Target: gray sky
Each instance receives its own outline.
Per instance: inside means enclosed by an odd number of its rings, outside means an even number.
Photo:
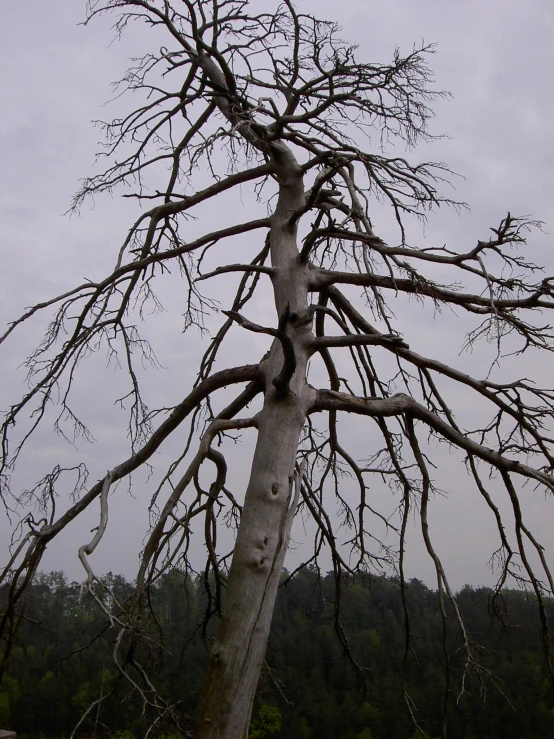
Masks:
[[[339,5],[344,38],[360,44],[360,57],[386,62],[397,45],[405,53],[422,40],[439,43],[431,64],[436,74],[435,88],[452,91],[453,99],[437,102],[432,130],[450,137],[415,151],[414,159],[442,160],[466,179],[456,178],[453,197],[469,204],[472,211],[458,216],[454,210],[443,210],[431,217],[424,231],[415,223],[409,242],[469,248],[509,211],[516,215],[529,214],[545,222],[545,234],[534,234],[530,246],[534,259],[554,274],[551,232],[554,224],[554,144],[552,135],[554,63],[554,8],[550,0],[466,0],[454,4],[436,0],[390,0],[386,3],[363,0],[345,0]],[[110,98],[110,83],[123,75],[129,57],[140,53],[151,38],[142,31],[131,31],[122,43],[111,43],[108,18],[84,28],[77,25],[84,17],[84,2],[29,0],[5,5],[0,13],[1,87],[3,110],[0,120],[0,188],[2,269],[0,273],[0,314],[4,322],[17,317],[24,307],[71,287],[84,277],[99,278],[110,268],[134,211],[130,202],[104,196],[84,208],[79,219],[64,216],[79,178],[89,175],[101,133],[90,125],[92,119],[112,117],[114,108],[101,106]],[[455,586],[492,582],[487,566],[494,522],[475,515],[476,497],[467,490],[458,457],[442,458],[446,469],[436,478],[450,496],[434,501],[431,525]],[[89,420],[98,444],[82,448],[94,481],[127,455],[120,419],[108,410],[122,382],[116,372],[103,373],[104,359],[97,356],[82,369],[75,400]],[[162,371],[147,376],[153,405],[172,405],[184,396],[195,376],[194,358],[201,347],[201,338],[190,333],[176,345],[171,329],[182,319],[177,282],[163,296],[168,313],[152,319]],[[113,501],[114,528],[94,562],[99,572],[111,570],[132,576],[144,532],[145,481],[138,478],[130,498],[121,485]],[[402,316],[411,347],[423,354],[448,359],[476,375],[485,374],[490,356],[486,349],[457,357],[464,324],[447,310],[434,321],[432,311],[408,311]],[[2,380],[0,407],[4,408],[21,388],[23,373],[17,369],[28,350],[39,340],[44,324],[40,319],[11,338],[1,350]],[[89,519],[73,527],[45,560],[44,567],[66,570],[71,577],[82,578],[75,551],[88,537],[94,522]],[[61,457],[69,459],[71,448],[41,431],[26,461],[20,483],[28,484]],[[544,543],[549,542],[554,509],[528,489],[522,492],[528,519]],[[504,363],[503,370],[521,377],[532,371],[552,386],[553,371],[548,358],[537,367],[532,357]],[[415,533],[409,572],[432,584],[430,567]],[[238,338],[228,364],[255,358],[261,344],[249,337],[248,341]],[[323,18],[337,18],[336,1],[298,3]],[[240,476],[249,447],[247,439],[232,458],[236,476]],[[462,396],[457,413],[463,417],[480,411]],[[8,527],[3,510],[0,514],[0,534],[6,543]],[[376,231],[386,237],[387,222],[383,214],[383,223],[375,222]],[[302,541],[302,527],[297,525],[293,538]],[[303,559],[299,544],[291,561]],[[219,295],[223,305],[227,288],[222,284]]]

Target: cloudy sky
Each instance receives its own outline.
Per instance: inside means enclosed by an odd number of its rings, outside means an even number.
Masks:
[[[443,161],[463,177],[455,178],[454,198],[469,203],[470,212],[440,211],[410,240],[468,249],[509,211],[517,215],[529,214],[545,222],[545,233],[532,236],[532,256],[554,274],[554,253],[550,234],[554,229],[554,140],[552,134],[554,63],[554,7],[550,0],[468,0],[452,4],[437,0],[345,0],[341,3],[309,0],[298,6],[343,24],[343,37],[360,45],[360,57],[385,62],[397,46],[406,53],[423,40],[439,44],[431,63],[436,75],[435,88],[451,91],[453,98],[436,103],[433,131],[449,137],[422,147],[414,157]],[[30,1],[5,4],[0,13],[2,113],[0,120],[0,188],[1,228],[0,313],[3,323],[15,318],[24,307],[70,288],[84,277],[95,279],[108,271],[134,212],[130,202],[105,196],[86,206],[78,219],[63,216],[81,177],[90,176],[100,134],[90,121],[110,117],[110,83],[123,75],[129,58],[145,51],[151,38],[142,30],[131,30],[121,43],[113,41],[108,18],[83,28],[84,4],[81,0]],[[454,585],[489,583],[493,578],[487,567],[493,522],[475,515],[476,500],[456,478],[459,460],[453,456],[441,483],[451,494],[435,501],[433,523],[437,545],[449,567]],[[103,357],[89,362],[78,381],[76,402],[89,419],[99,443],[82,451],[95,481],[125,456],[125,441],[116,420],[102,412],[96,398],[117,393],[119,379],[116,373],[103,374]],[[114,501],[115,528],[96,559],[97,571],[117,570],[131,577],[144,534],[144,481],[139,479],[131,497],[121,488]],[[196,374],[189,359],[201,348],[201,337],[187,334],[187,346],[173,344],[164,322],[155,323],[160,361],[166,369],[150,376],[151,392],[161,403],[179,402]],[[459,345],[452,340],[452,315],[444,314],[433,323],[431,314],[405,317],[412,347],[425,355],[449,354],[448,358],[478,375],[486,370],[488,353],[458,356]],[[20,365],[28,350],[39,340],[44,324],[40,319],[11,338],[1,349],[2,376],[0,407],[5,408],[23,386]],[[38,435],[18,484],[25,485],[71,452],[46,433]],[[71,577],[81,578],[75,555],[95,522],[76,523],[62,544],[54,545],[43,566],[66,570]],[[554,509],[528,491],[524,502],[529,520],[544,542],[550,539]],[[409,573],[432,583],[430,567],[415,533]],[[519,376],[536,371],[546,383],[554,374],[548,358],[539,366],[506,364]],[[179,321],[178,285],[165,297],[167,312],[164,321]],[[7,515],[0,511],[1,565],[9,530]],[[298,527],[293,562],[302,558],[302,529]],[[248,450],[247,440],[232,462],[240,469]]]

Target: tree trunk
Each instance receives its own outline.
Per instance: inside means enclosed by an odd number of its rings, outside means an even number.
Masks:
[[[303,321],[308,309],[308,271],[298,260],[296,221],[290,217],[304,204],[303,177],[291,152],[284,146],[278,145],[273,161],[279,184],[279,199],[272,220],[270,240],[275,300],[278,316],[290,316],[284,328],[294,347],[296,367],[287,392],[279,392],[273,382],[282,372],[284,357],[280,339],[274,340],[268,360],[265,364],[266,386],[264,405],[257,418],[258,437],[229,576],[229,581],[221,625],[210,656],[210,665],[203,689],[197,717],[195,739],[246,739],[253,703],[266,648],[279,581],[290,536],[290,525],[296,506],[294,498],[296,457],[300,435],[314,393],[305,381],[311,335],[311,321]]]

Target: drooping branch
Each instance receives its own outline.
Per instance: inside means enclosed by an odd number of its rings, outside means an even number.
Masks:
[[[218,418],[213,421],[203,435],[196,455],[179,481],[174,487],[164,506],[156,524],[153,528],[145,545],[141,558],[141,563],[137,577],[137,585],[141,598],[142,608],[144,608],[145,584],[146,573],[151,564],[152,559],[160,552],[159,546],[167,521],[172,514],[183,493],[198,473],[199,468],[205,459],[213,458],[213,450],[211,450],[211,444],[215,436],[226,430],[251,428],[256,426],[256,417],[247,419],[234,419]],[[218,492],[222,489],[224,479],[217,483]]]
[[[554,477],[534,469],[514,459],[509,458],[477,443],[451,426],[408,395],[399,393],[389,398],[363,398],[329,390],[317,390],[316,400],[310,412],[341,411],[374,417],[388,417],[408,414],[421,421],[454,445],[492,465],[498,469],[516,473],[534,480],[544,485],[549,491],[554,492]]]
[[[408,347],[384,342],[384,347],[417,368],[433,371],[457,383],[468,386],[498,408],[498,412],[511,416],[518,427],[527,432],[538,450],[544,455],[550,467],[554,469],[554,456],[550,450],[549,439],[545,437],[542,427],[545,403],[553,403],[549,392],[541,390],[522,380],[503,384],[487,380],[480,380],[472,377],[466,373],[432,358],[421,356]],[[347,315],[357,329],[371,335],[375,334],[375,329],[336,288],[329,288],[328,292],[336,306]],[[532,406],[522,400],[520,393],[526,393],[537,398],[538,405]],[[447,412],[446,406],[443,410]]]
[[[492,306],[490,297],[483,297],[478,295],[460,292],[440,286],[422,278],[406,279],[374,274],[343,273],[330,270],[313,271],[312,290],[319,291],[335,284],[347,284],[365,287],[373,287],[429,297],[440,303],[457,305],[472,313],[483,314],[498,313],[502,312],[503,318],[508,318],[508,311],[539,308],[546,309],[554,309],[554,301],[548,299],[553,293],[550,284],[551,278],[546,278],[540,285],[536,286],[530,295],[522,298],[494,298]]]
[[[74,519],[80,514],[111,485],[131,473],[142,465],[155,453],[162,443],[208,395],[226,386],[237,383],[250,382],[259,393],[263,387],[263,374],[258,365],[248,365],[215,373],[202,382],[178,405],[173,409],[168,418],[163,421],[142,448],[126,460],[110,470],[104,478],[97,483],[54,522],[44,524],[41,528],[33,530],[30,543],[22,564],[17,567],[24,571],[32,560],[35,568],[48,542],[57,535]],[[251,400],[253,388],[249,388],[242,394],[243,404]],[[3,577],[10,573],[4,569]],[[16,564],[12,561],[12,568]]]

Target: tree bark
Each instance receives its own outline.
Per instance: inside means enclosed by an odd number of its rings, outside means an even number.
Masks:
[[[290,536],[290,526],[295,510],[295,466],[300,435],[308,411],[314,400],[314,391],[307,385],[306,370],[312,336],[311,321],[303,320],[307,315],[309,280],[308,272],[298,260],[297,229],[293,214],[304,205],[303,176],[297,163],[287,146],[276,144],[273,159],[274,172],[279,182],[279,196],[276,209],[271,219],[270,243],[275,301],[278,315],[287,317],[281,321],[281,329],[293,343],[296,366],[287,388],[283,391],[274,381],[282,377],[285,358],[280,340],[276,338],[264,367],[266,389],[263,409],[257,416],[258,437],[233,557],[221,625],[210,656],[210,663],[197,716],[195,739],[246,739],[253,703],[266,648],[279,581]]]

